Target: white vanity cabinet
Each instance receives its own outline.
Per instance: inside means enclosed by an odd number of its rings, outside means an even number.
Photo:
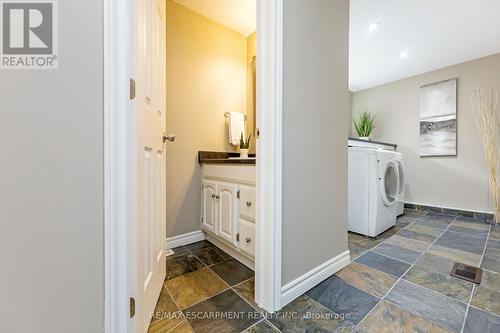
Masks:
[[[207,239],[246,265],[253,269],[253,260],[255,253],[255,193],[256,169],[254,165],[229,164],[202,164],[202,188],[201,227],[207,234]]]

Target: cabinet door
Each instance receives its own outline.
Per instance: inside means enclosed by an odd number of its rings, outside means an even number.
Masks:
[[[251,222],[244,219],[240,219],[239,222],[239,234],[240,232],[239,247],[240,251],[253,258],[255,257],[255,224]]]
[[[202,228],[207,231],[214,233],[216,233],[216,226],[215,228],[216,220],[216,209],[217,205],[216,196],[216,183],[209,181],[203,181],[202,200]]]
[[[217,192],[218,210],[216,228],[218,236],[234,245],[237,245],[236,238],[237,231],[236,229],[238,216],[237,207],[237,195],[238,185],[227,183],[218,183],[217,188]]]

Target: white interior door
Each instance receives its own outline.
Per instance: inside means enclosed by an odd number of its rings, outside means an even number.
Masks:
[[[136,321],[138,332],[143,333],[147,332],[151,317],[164,281],[165,273],[165,255],[164,246],[166,222],[165,194],[166,190],[165,163],[165,149],[163,139],[166,124],[165,111],[165,1],[159,0],[138,0],[137,39],[137,67],[136,90],[138,149],[137,163],[138,179],[138,202],[137,251]]]

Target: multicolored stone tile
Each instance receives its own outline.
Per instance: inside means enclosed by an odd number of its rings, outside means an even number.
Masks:
[[[478,308],[499,316],[500,316],[500,290],[495,290],[484,287],[480,285],[475,287],[473,295],[470,304]]]
[[[419,252],[411,250],[397,246],[389,244],[383,243],[378,246],[371,251],[388,256],[410,264],[413,264],[422,254]]]
[[[371,238],[367,236],[360,235],[355,233],[349,232],[348,235],[348,243],[351,244],[359,246],[361,248],[367,249],[367,250],[372,248],[382,242],[382,240],[378,240]]]
[[[438,246],[446,247],[451,249],[455,249],[476,254],[478,255],[482,255],[485,246],[486,240],[486,236],[477,236],[475,233],[471,234],[466,234],[450,231],[445,231],[437,240],[434,244]]]
[[[407,238],[396,235],[395,235],[384,241],[384,243],[401,247],[411,250],[419,252],[423,252],[429,248],[430,244],[422,241]]]
[[[404,279],[429,289],[454,298],[465,303],[468,303],[473,288],[473,284],[453,277],[423,268],[419,266],[414,266],[405,274]]]
[[[443,231],[444,230],[431,227],[430,226],[417,224],[416,223],[409,226],[404,230],[407,230],[412,231],[436,237],[440,236],[443,232]]]
[[[228,285],[209,268],[204,268],[197,271],[189,273],[167,281],[163,284],[167,289],[175,302],[179,307],[182,310],[194,304],[204,300],[228,288]]]
[[[378,303],[370,314],[360,323],[354,333],[448,333],[452,331],[444,329],[420,316],[415,315],[410,312],[401,309],[383,300]]]
[[[415,263],[415,267],[416,266],[422,267],[432,271],[438,272],[444,274],[450,274],[454,264],[454,261],[444,257],[432,254],[426,253]]]
[[[496,240],[500,240],[500,226],[492,226],[490,232],[489,238],[492,239]]]
[[[251,278],[254,276],[254,272],[250,269],[245,266],[235,259],[231,259],[212,266],[211,269],[218,275],[228,284],[231,286],[235,285]]]
[[[368,251],[367,249],[360,247],[357,245],[348,243],[348,248],[350,252],[351,259],[353,260],[355,259],[364,253]]]
[[[428,243],[433,243],[436,238],[437,240],[437,237],[426,234],[404,229],[399,232],[398,235],[399,236],[407,238],[425,242]]]
[[[262,321],[242,332],[243,333],[280,333],[276,329],[265,320],[262,320]]]
[[[194,255],[206,265],[209,266],[222,262],[231,258],[228,254],[221,250],[215,247],[205,247],[201,249],[193,252]]]
[[[175,258],[186,254],[190,252],[187,248],[183,246],[181,246],[171,249],[174,253],[174,254],[167,256],[167,260]]]
[[[490,258],[486,256],[484,256],[482,261],[481,264],[481,268],[500,273],[500,261],[495,260]]]
[[[353,330],[356,324],[344,316],[346,315],[333,312],[321,305],[306,295],[302,295],[287,305],[280,311],[273,314],[269,321],[283,333],[308,332],[349,332]]]
[[[450,231],[459,232],[467,234],[472,234],[485,236],[487,237],[490,229],[490,225],[483,222],[472,222],[464,221],[457,219],[451,224],[447,230]]]
[[[484,311],[477,309],[473,307],[469,307],[468,314],[465,323],[463,333],[496,333],[500,332],[500,317],[496,316]]]
[[[352,323],[356,324],[363,319],[366,315],[375,305],[380,299],[348,284],[344,281],[336,276],[332,276],[307,292],[306,295],[310,297],[335,313],[340,315],[347,316]]]
[[[500,274],[493,272],[483,270],[481,279],[481,283],[480,285],[485,288],[494,289],[492,290],[500,291]]]
[[[388,294],[385,299],[401,309],[405,310],[422,317],[438,325],[442,328],[458,333],[461,331],[463,321],[464,321],[467,305],[454,299],[440,294],[404,280],[400,280]]]
[[[447,228],[448,226],[455,218],[451,216],[432,213],[429,213],[415,222],[415,224],[429,226],[437,229],[441,229],[443,230]]]
[[[407,216],[415,218],[419,218],[423,216],[428,214],[428,212],[420,210],[414,209],[409,209],[405,208],[404,211],[404,215],[402,216]]]
[[[261,315],[232,290],[227,290],[202,302],[185,309],[183,313],[194,331],[202,333],[209,332],[225,333],[240,332],[252,326],[261,320]]]
[[[148,330],[148,333],[192,333],[193,331],[191,327],[183,317],[180,311],[170,318],[164,319],[159,320],[151,323]]]
[[[447,258],[450,260],[463,263],[474,266],[479,266],[481,259],[481,255],[476,254],[456,249],[454,249],[438,245],[434,245],[426,252],[428,253]]]
[[[205,240],[183,246],[187,249],[192,252],[194,252],[203,248],[214,247],[215,247],[213,244]]]
[[[484,255],[486,257],[490,258],[494,260],[500,261],[500,240],[497,240],[489,239],[487,243],[486,248]]]
[[[399,278],[411,267],[411,265],[395,259],[373,252],[369,251],[357,259],[356,258],[356,262],[360,263]]]
[[[151,315],[151,322],[153,323],[159,320],[169,319],[173,316],[179,312],[179,310],[175,304],[172,298],[165,287],[162,287],[162,289],[154,311]]]
[[[180,276],[200,269],[206,266],[191,253],[186,254],[182,255],[173,258],[167,257],[166,264],[166,281]]]
[[[382,298],[392,287],[396,283],[397,279],[380,271],[358,263],[353,261],[351,264],[336,273],[336,275],[349,284],[373,295]]]
[[[252,278],[239,284],[233,287],[233,290],[241,296],[246,302],[250,304],[253,308],[262,313],[267,313],[266,311],[259,307],[255,301],[255,280],[256,279]]]

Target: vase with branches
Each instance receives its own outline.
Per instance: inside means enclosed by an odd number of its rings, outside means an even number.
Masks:
[[[370,136],[372,132],[375,127],[375,124],[376,116],[369,113],[369,112],[365,111],[360,115],[359,115],[358,119],[353,119],[354,126],[358,135],[360,139],[369,140],[370,140]]]
[[[495,219],[495,223],[500,224],[500,115],[497,110],[498,96],[498,92],[491,86],[489,95],[486,91],[479,89],[475,91],[471,94],[472,109],[474,118],[480,133],[486,162],[488,170],[490,197],[492,201]]]

